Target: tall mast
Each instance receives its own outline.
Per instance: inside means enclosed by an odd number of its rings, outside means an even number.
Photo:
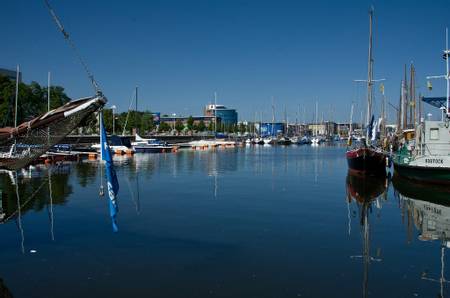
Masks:
[[[272,95],[272,136],[274,136],[274,130],[275,114],[274,98]]]
[[[317,136],[319,130],[318,127],[318,102],[316,99],[315,114],[315,136]]]
[[[449,58],[450,51],[448,47],[448,28],[446,28],[446,48],[444,52],[444,53],[446,60],[446,79],[447,95],[446,93],[447,99],[447,117],[450,117],[450,82],[449,63]]]
[[[136,134],[138,132],[137,129],[137,121],[138,105],[138,86],[136,86],[135,89],[135,125],[136,125],[135,130]]]
[[[50,111],[50,86],[51,88],[50,82],[51,78],[51,74],[52,73],[48,72],[48,86],[47,91],[48,107],[48,111]]]
[[[403,129],[407,129],[408,127],[408,91],[407,80],[406,63],[404,66],[404,77],[402,90],[403,94]]]
[[[19,65],[17,65],[16,72],[16,80],[15,97],[15,114],[14,123],[14,127],[17,127],[17,121],[18,101],[18,96],[19,78]]]
[[[415,88],[415,69],[413,64],[411,62],[410,69],[410,88],[409,92],[410,102],[410,124],[414,126],[416,123],[416,107]]]
[[[372,89],[373,83],[373,55],[372,51],[373,37],[372,31],[373,19],[373,12],[374,10],[372,6],[369,12],[369,38],[368,61],[368,69],[367,92],[367,111],[366,120],[367,128],[370,124],[370,120],[372,115],[372,109],[373,93]],[[369,132],[368,129],[366,133],[367,135],[366,139],[368,142],[369,138]]]

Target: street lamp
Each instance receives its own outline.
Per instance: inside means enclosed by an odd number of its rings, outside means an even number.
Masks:
[[[115,135],[115,109],[118,108],[114,105],[111,106],[112,111],[112,115],[113,131],[113,135]]]

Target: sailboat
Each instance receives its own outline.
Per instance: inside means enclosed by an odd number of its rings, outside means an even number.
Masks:
[[[446,61],[446,75],[438,76],[429,76],[428,79],[441,78],[446,79],[447,87],[447,93],[446,97],[428,97],[422,98],[422,101],[440,109],[442,114],[442,119],[439,121],[426,120],[417,125],[415,131],[415,139],[411,142],[416,146],[412,147],[407,143],[395,154],[393,159],[395,172],[405,177],[423,182],[427,182],[443,184],[450,184],[450,82],[449,67],[450,51],[448,47],[448,33],[447,31],[446,44],[446,48],[444,51],[444,58]]]
[[[25,122],[15,127],[8,127],[0,128],[0,168],[6,168],[12,170],[19,169],[28,165],[55,145],[62,141],[68,134],[82,123],[90,115],[103,107],[107,100],[102,95],[98,96],[84,98],[70,102],[33,119]]]
[[[272,116],[271,131],[270,135],[266,136],[263,140],[264,144],[269,145],[276,144],[275,131],[274,132],[275,120],[275,111],[274,100],[272,96]]]
[[[372,128],[374,126],[374,118],[372,114],[372,110],[373,92],[372,88],[375,81],[373,78],[373,66],[372,43],[372,33],[373,11],[373,7],[369,12],[369,43],[368,66],[367,93],[367,104],[366,127],[367,131],[365,140],[363,140],[354,147],[350,145],[347,149],[346,154],[349,170],[359,172],[365,174],[386,174],[386,157],[384,152],[378,147],[377,147],[370,143],[376,139]]]

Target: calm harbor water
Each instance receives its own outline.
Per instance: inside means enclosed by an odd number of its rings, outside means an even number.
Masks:
[[[50,176],[47,167],[19,173],[18,184],[6,173],[0,174],[0,184],[4,222],[0,227],[1,242],[0,265],[0,297],[91,297],[406,297],[429,297],[450,296],[448,284],[441,277],[446,275],[446,235],[450,228],[450,210],[446,202],[450,194],[438,188],[420,188],[400,179],[369,179],[348,175],[344,153],[345,147],[334,146],[326,147],[274,147],[259,146],[214,151],[181,151],[175,154],[152,154],[114,158],[120,185],[119,198],[118,233],[113,233],[109,216],[107,197],[99,197],[100,171],[97,161],[53,167]]]

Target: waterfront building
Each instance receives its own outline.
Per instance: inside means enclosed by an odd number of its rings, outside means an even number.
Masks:
[[[325,121],[325,122],[317,124],[310,124],[308,125],[308,129],[314,134],[326,136],[332,136],[336,134],[337,132],[337,124],[334,122],[329,121]]]
[[[182,124],[186,126],[188,120],[191,116],[166,116],[164,115],[159,118],[161,124],[162,122],[167,123],[167,124],[172,127],[176,127],[175,126],[176,121],[181,121]],[[201,121],[203,121],[206,127],[212,123],[214,123],[215,117],[213,116],[193,116],[192,117],[194,121],[194,125],[198,125]],[[221,121],[220,117],[217,117],[217,121],[219,122]]]
[[[348,137],[350,128],[350,123],[337,123],[337,131],[336,133],[341,137]],[[361,128],[361,124],[357,123],[353,123],[352,126],[352,132],[355,133],[361,131],[362,127]]]
[[[15,81],[16,79],[16,70],[12,70],[8,69],[0,68],[0,75],[8,77],[11,80]],[[19,71],[19,83],[23,82],[22,81],[22,72]]]
[[[204,116],[207,116],[212,117],[217,116],[217,118],[219,118],[222,125],[236,125],[238,121],[238,114],[236,110],[236,109],[227,108],[223,105],[220,105],[210,104],[206,106],[205,107],[204,112]],[[218,120],[219,123],[219,119]]]

